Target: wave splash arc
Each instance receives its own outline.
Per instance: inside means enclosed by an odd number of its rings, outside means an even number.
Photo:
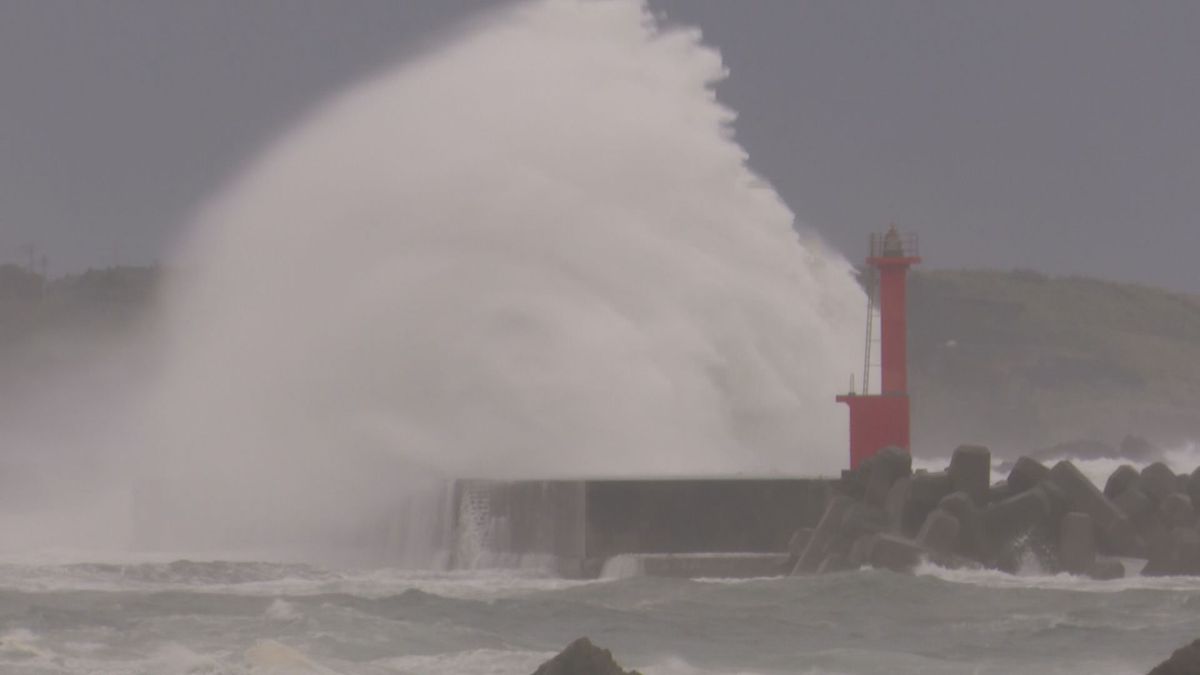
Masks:
[[[181,254],[181,270],[168,295],[171,343],[166,376],[153,393],[156,479],[171,500],[191,504],[212,537],[260,542],[266,533],[334,529],[364,513],[393,509],[400,486],[427,476],[520,477],[620,475],[829,474],[845,465],[846,419],[831,398],[858,363],[865,304],[849,264],[808,233],[797,233],[792,214],[771,187],[751,172],[730,128],[734,114],[717,102],[712,87],[727,74],[720,57],[693,29],[664,26],[639,1],[539,0],[495,14],[438,49],[370,79],[328,102],[256,160],[203,212]]]

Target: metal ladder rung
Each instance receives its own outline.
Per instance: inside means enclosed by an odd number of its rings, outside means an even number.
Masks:
[[[864,362],[862,392],[865,395],[869,394],[869,387],[871,363],[871,346],[876,343],[873,337],[873,323],[875,313],[877,281],[876,274],[873,268],[868,267],[867,272],[868,276],[867,283],[867,297],[868,303],[866,320],[867,320],[864,356]]]

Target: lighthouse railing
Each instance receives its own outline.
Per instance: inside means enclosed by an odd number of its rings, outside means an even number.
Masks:
[[[916,233],[871,233],[869,239],[870,257],[920,257],[919,239]]]

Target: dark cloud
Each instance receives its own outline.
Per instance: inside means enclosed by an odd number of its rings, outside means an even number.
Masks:
[[[1200,291],[1191,257],[1200,240],[1200,3],[1182,2],[1127,3],[1110,0],[984,3],[918,2],[728,2],[721,0],[652,0],[652,7],[677,21],[699,25],[733,70],[719,95],[741,114],[736,129],[756,169],[775,184],[800,218],[856,258],[867,232],[893,221],[921,232],[928,262],[942,266],[1031,267],[1054,273],[1083,273]],[[194,209],[253,154],[324,95],[435,40],[457,21],[496,3],[362,1],[333,3],[288,1],[160,3],[126,0],[101,3],[19,0],[0,6],[0,259],[17,259],[24,243],[36,243],[58,271],[158,259]]]

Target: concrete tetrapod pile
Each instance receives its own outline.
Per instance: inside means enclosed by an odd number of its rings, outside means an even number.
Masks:
[[[1065,572],[1103,579],[1122,578],[1126,571],[1119,558],[1146,558],[1143,575],[1200,575],[1200,537],[1194,503],[1200,504],[1200,469],[1190,475],[1177,475],[1160,462],[1139,471],[1127,464],[1117,469],[1101,491],[1068,460],[1049,467],[1029,457],[1019,458],[1006,479],[990,485],[991,452],[983,446],[959,446],[944,472],[912,471],[911,456],[899,449],[887,448],[843,476],[817,527],[798,531],[791,541],[792,574],[808,574],[870,566],[906,572],[923,559],[948,567],[990,568],[1015,573],[1025,561],[1035,561],[1044,572]]]

